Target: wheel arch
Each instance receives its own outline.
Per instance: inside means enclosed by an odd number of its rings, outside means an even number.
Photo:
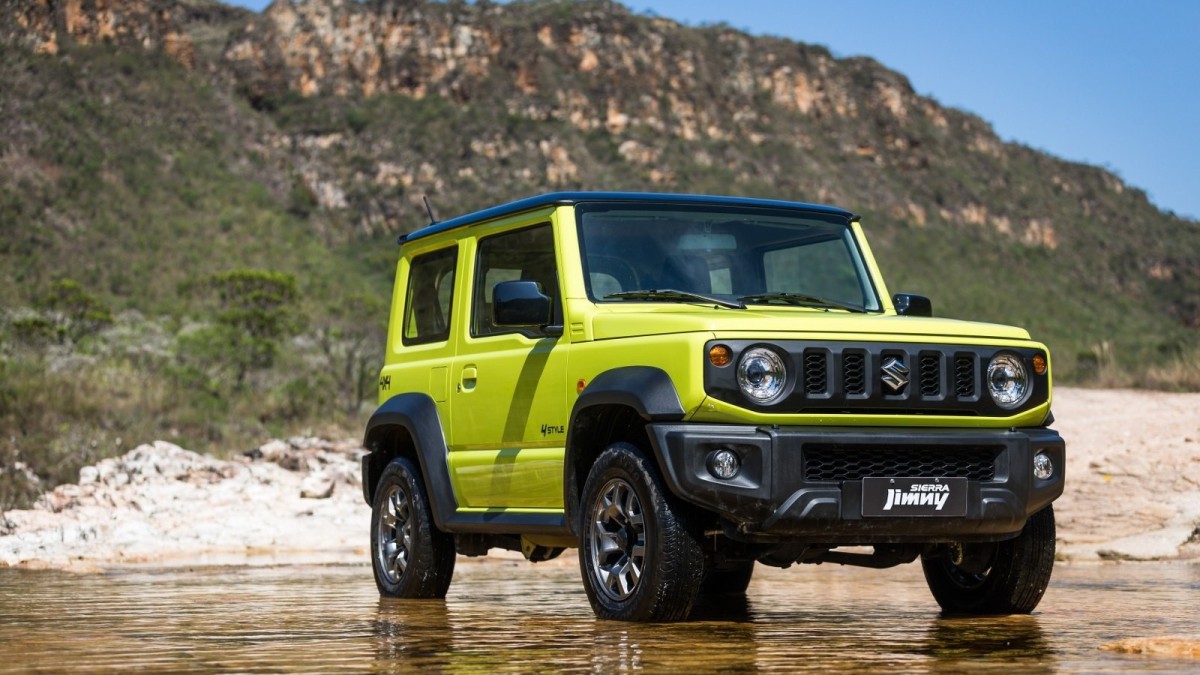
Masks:
[[[651,422],[681,420],[685,414],[676,389],[669,375],[662,369],[649,366],[629,366],[606,371],[596,376],[576,400],[570,415],[564,461],[564,514],[567,526],[572,534],[577,534],[576,509],[582,488],[593,463],[603,450],[613,442],[624,441],[637,445],[650,453],[651,461],[657,461],[652,452],[650,438],[645,428]]]
[[[406,457],[416,463],[430,500],[435,524],[443,530],[457,508],[447,465],[447,446],[436,404],[429,395],[418,393],[404,393],[389,398],[370,416],[364,436],[363,446],[369,453],[362,458],[362,478],[364,499],[372,505],[378,480],[390,462],[398,457]]]

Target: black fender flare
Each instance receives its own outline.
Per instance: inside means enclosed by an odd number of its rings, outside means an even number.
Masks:
[[[570,413],[564,457],[564,513],[567,527],[576,535],[575,513],[579,497],[579,488],[574,480],[576,469],[577,422],[580,415],[589,408],[602,405],[620,405],[634,410],[646,422],[680,421],[684,416],[685,412],[673,382],[666,371],[652,366],[625,366],[602,372],[592,379],[576,400]]]
[[[368,421],[362,446],[369,452],[362,460],[362,473],[364,497],[369,505],[373,503],[374,487],[386,464],[378,462],[375,453],[381,451],[380,446],[398,428],[404,429],[412,440],[427,493],[430,499],[435,525],[444,532],[458,508],[449,474],[447,444],[436,405],[430,395],[419,393],[401,393],[390,398],[377,408]]]

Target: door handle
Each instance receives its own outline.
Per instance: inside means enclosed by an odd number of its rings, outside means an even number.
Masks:
[[[475,388],[477,380],[477,369],[471,365],[463,369],[461,375],[461,379],[459,387],[459,391],[469,391]]]

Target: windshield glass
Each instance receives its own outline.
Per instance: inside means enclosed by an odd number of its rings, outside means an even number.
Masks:
[[[576,206],[589,298],[601,302],[647,301],[705,303],[704,298],[720,299],[725,305],[788,305],[840,311],[877,311],[881,308],[849,225],[837,216],[755,208],[591,203]]]

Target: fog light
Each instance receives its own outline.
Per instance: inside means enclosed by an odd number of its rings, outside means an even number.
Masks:
[[[720,479],[727,480],[731,479],[736,476],[740,468],[740,460],[737,454],[729,449],[721,448],[711,453],[708,458],[707,467],[709,472],[714,476]]]
[[[1035,455],[1033,462],[1033,472],[1035,477],[1040,480],[1047,480],[1053,475],[1054,469],[1053,464],[1049,456],[1044,453],[1039,453]]]

